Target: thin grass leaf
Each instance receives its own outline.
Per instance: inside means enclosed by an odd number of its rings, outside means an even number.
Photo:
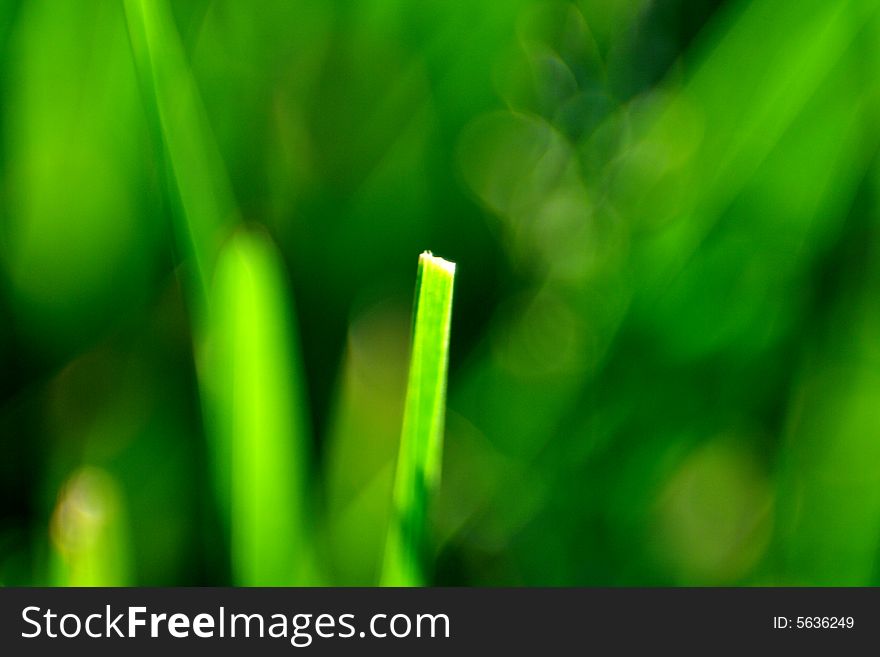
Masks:
[[[628,210],[643,217],[648,207],[655,226],[664,226],[639,245],[638,267],[646,267],[640,275],[647,281],[645,297],[652,298],[684,267],[719,220],[781,141],[818,91],[846,58],[866,19],[878,15],[878,4],[863,0],[848,0],[832,3],[810,0],[795,5],[784,0],[737,2],[732,13],[724,13],[713,30],[707,30],[701,46],[695,48],[693,72],[646,132],[647,142],[671,155],[670,164],[654,168],[658,178],[639,182],[643,193],[637,196],[639,204]],[[785,26],[770,39],[766,38],[768,24]],[[725,73],[735,67],[738,75],[731,77]]]
[[[875,340],[866,337],[880,333],[880,316],[875,301],[880,290],[876,239],[854,251],[852,245],[864,241],[864,225],[874,218],[862,218],[857,210],[848,219],[849,229],[838,238],[846,253],[860,253],[842,268],[841,280],[848,280],[847,293],[824,311],[833,318],[833,347],[811,348],[807,367],[796,374],[777,477],[775,523],[779,583],[811,586],[863,586],[877,584],[877,537],[880,528],[880,444],[876,438],[880,431],[880,375],[876,366]],[[841,169],[873,193],[873,211],[864,215],[876,218],[880,171],[876,158],[877,132],[864,128],[873,124],[880,108],[877,90],[862,83],[862,107],[854,107],[853,92],[838,89],[835,99],[844,115],[859,120],[859,129],[848,139],[866,150],[874,164],[862,180],[862,158],[850,156],[830,164],[811,144],[810,157],[815,157],[823,167]],[[849,70],[855,70],[860,62],[871,62],[871,71],[880,64],[880,15],[875,15],[860,38],[859,48],[853,52]],[[832,126],[845,122],[825,111]],[[842,186],[839,182],[830,186],[838,191]],[[861,78],[855,78],[853,84],[861,84]]]
[[[316,582],[307,506],[307,467],[310,462],[308,431],[293,319],[279,256],[266,235],[240,230],[221,248],[216,243],[226,226],[237,223],[239,216],[219,152],[213,138],[168,5],[162,1],[125,0],[132,46],[145,86],[151,95],[178,202],[177,222],[180,245],[196,262],[190,306],[200,333],[195,347],[200,359],[199,380],[214,463],[216,494],[229,535],[234,582],[241,585],[302,585]]]
[[[206,294],[223,227],[236,222],[238,214],[222,159],[210,130],[196,84],[191,72],[168,5],[164,0],[124,0],[132,48],[145,91],[150,100],[170,172],[179,205],[176,224],[180,247],[195,260],[195,283],[200,293]]]
[[[51,583],[55,586],[93,587],[102,586],[129,586],[133,584],[129,558],[130,554],[126,516],[121,494],[116,483],[108,473],[93,467],[85,467],[73,474],[60,493],[51,524],[52,552],[51,557]]]
[[[402,430],[394,487],[392,516],[388,532],[381,584],[385,586],[416,586],[424,584],[424,564],[426,517],[431,495],[439,482],[443,437],[451,313],[455,264],[425,252],[419,258],[414,309],[412,349]]]
[[[285,278],[278,253],[267,235],[260,232],[240,229],[220,251],[211,298],[212,311],[204,382],[208,399],[207,415],[224,510],[229,525],[234,583],[247,586],[290,586],[316,583],[307,478],[311,462],[309,430],[303,400],[302,374],[292,346],[297,344]]]

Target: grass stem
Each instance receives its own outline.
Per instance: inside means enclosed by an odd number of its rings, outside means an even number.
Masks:
[[[426,520],[431,497],[439,482],[441,467],[453,285],[456,265],[426,252],[419,257],[414,308],[412,348],[402,429],[393,493],[393,505],[386,545],[381,581],[383,586],[418,586],[425,583],[424,557],[426,546]]]

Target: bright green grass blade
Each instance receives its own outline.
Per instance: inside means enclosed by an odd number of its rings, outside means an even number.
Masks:
[[[192,75],[168,5],[164,0],[124,0],[133,51],[146,92],[151,98],[179,204],[177,227],[182,248],[187,249],[195,262],[197,284],[201,292],[206,292],[223,227],[235,222],[238,215],[222,160],[210,130],[195,81]]]
[[[314,561],[310,537],[311,515],[308,506],[307,474],[311,463],[309,431],[304,409],[301,372],[292,345],[297,344],[290,302],[280,257],[267,234],[243,229],[234,234],[220,252],[212,291],[204,370],[201,380],[208,398],[206,419],[214,453],[219,495],[229,526],[234,583],[247,586],[286,586],[315,584]]]
[[[315,583],[315,568],[308,526],[306,471],[311,459],[293,319],[279,257],[267,236],[242,230],[220,248],[217,239],[239,218],[224,167],[212,135],[168,5],[164,1],[125,0],[133,51],[146,88],[152,97],[158,126],[179,203],[177,224],[180,244],[195,259],[194,294],[189,301],[200,335],[196,345],[200,361],[199,379],[214,459],[216,493],[229,534],[234,581],[241,585],[294,585]]]
[[[452,298],[455,264],[425,252],[419,258],[415,301],[412,349],[402,430],[394,488],[393,506],[386,547],[381,583],[386,586],[416,586],[424,583],[422,560],[424,551],[426,515],[431,494],[439,482],[442,450]]]
[[[107,472],[91,467],[86,467],[77,471],[67,482],[60,494],[51,525],[52,548],[51,561],[51,584],[55,586],[132,586],[130,565],[128,560],[129,550],[127,525],[122,498],[116,483]]]

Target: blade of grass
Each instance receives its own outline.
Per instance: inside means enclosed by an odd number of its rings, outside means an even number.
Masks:
[[[414,308],[412,348],[402,430],[394,486],[392,515],[388,532],[381,582],[385,586],[418,586],[424,583],[423,557],[425,548],[426,518],[431,495],[439,482],[442,450],[452,299],[455,264],[425,252],[419,257]]]
[[[639,185],[646,191],[631,210],[637,216],[651,215],[655,226],[663,226],[638,244],[636,264],[647,283],[645,296],[650,299],[663,290],[692,257],[719,220],[782,139],[852,46],[866,19],[877,15],[878,4],[860,0],[829,3],[813,0],[795,5],[781,0],[733,3],[732,14],[723,14],[714,31],[707,30],[703,45],[695,49],[693,72],[646,132],[648,142],[661,143],[681,164],[655,168],[659,178]],[[695,152],[683,155],[680,144],[695,143]],[[766,39],[768,25],[786,26]],[[738,73],[735,80],[725,73],[734,65]],[[682,191],[679,195],[667,192],[670,188]],[[798,58],[791,58],[790,52],[799,52]]]
[[[132,586],[127,527],[123,502],[117,484],[108,473],[93,467],[84,467],[72,475],[60,493],[51,524],[52,551],[51,560],[52,586]]]
[[[124,0],[132,49],[146,95],[150,100],[170,172],[171,183],[178,203],[176,225],[181,248],[195,260],[195,286],[202,295],[206,294],[223,227],[236,222],[238,214],[222,160],[207,121],[196,83],[191,72],[168,4],[163,0]]]
[[[304,409],[301,371],[291,345],[297,344],[281,260],[273,244],[265,233],[242,229],[234,234],[220,252],[211,297],[211,312],[205,372],[201,378],[208,397],[207,415],[225,516],[229,519],[230,543],[234,583],[247,586],[286,586],[314,584],[316,580],[312,544],[307,475],[311,461],[308,425]]]
[[[838,278],[848,282],[845,294],[838,293],[824,313],[828,323],[816,333],[824,338],[811,345],[794,385],[779,462],[775,524],[777,553],[774,562],[779,570],[779,583],[813,586],[858,586],[877,584],[877,537],[880,530],[880,443],[875,439],[880,431],[880,419],[876,411],[880,402],[880,386],[874,337],[880,330],[880,318],[875,301],[880,287],[876,233],[868,229],[878,212],[875,200],[872,213],[855,203],[834,248],[845,255]],[[866,178],[859,183],[869,191],[864,197],[877,199],[880,188],[880,170],[875,152],[878,136],[873,127],[880,105],[880,94],[858,76],[852,82],[863,86],[861,103],[853,103],[853,92],[838,92],[839,111],[859,121],[860,127],[850,138],[874,157]],[[862,34],[847,70],[860,70],[857,63],[869,62],[864,74],[880,65],[880,15],[875,14]],[[852,164],[860,161],[852,156],[842,159],[853,178],[865,169]],[[828,160],[811,145],[810,154],[829,169]],[[844,122],[825,110],[833,126]]]
[[[125,0],[132,49],[148,96],[152,99],[157,128],[178,202],[176,225],[181,248],[196,261],[189,307],[198,328],[196,344],[200,389],[213,460],[216,495],[229,534],[233,579],[239,585],[298,585],[315,583],[315,570],[307,506],[308,432],[293,317],[279,256],[267,235],[241,230],[222,246],[217,245],[221,235],[240,220],[225,171],[167,3],[161,0]]]

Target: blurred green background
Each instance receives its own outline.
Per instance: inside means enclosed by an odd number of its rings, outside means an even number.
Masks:
[[[210,364],[231,340],[244,362],[265,363],[248,376],[271,393],[278,447],[303,504],[269,547],[327,584],[370,585],[379,580],[402,415],[416,258],[426,248],[457,263],[442,483],[430,509],[430,584],[449,585],[880,585],[880,195],[880,5],[874,0],[359,0],[190,0],[183,2],[0,0],[0,584],[234,584],[241,552],[230,535],[213,428],[238,411],[210,386],[230,373]],[[275,253],[280,263],[258,271],[247,288],[269,303],[242,333],[229,332],[208,306],[231,322],[250,313],[234,285],[212,293],[216,255],[240,231],[259,236],[250,253]],[[263,499],[268,514],[291,515],[283,499]],[[307,443],[292,447],[285,434],[290,424]],[[277,343],[292,368],[273,367]]]

